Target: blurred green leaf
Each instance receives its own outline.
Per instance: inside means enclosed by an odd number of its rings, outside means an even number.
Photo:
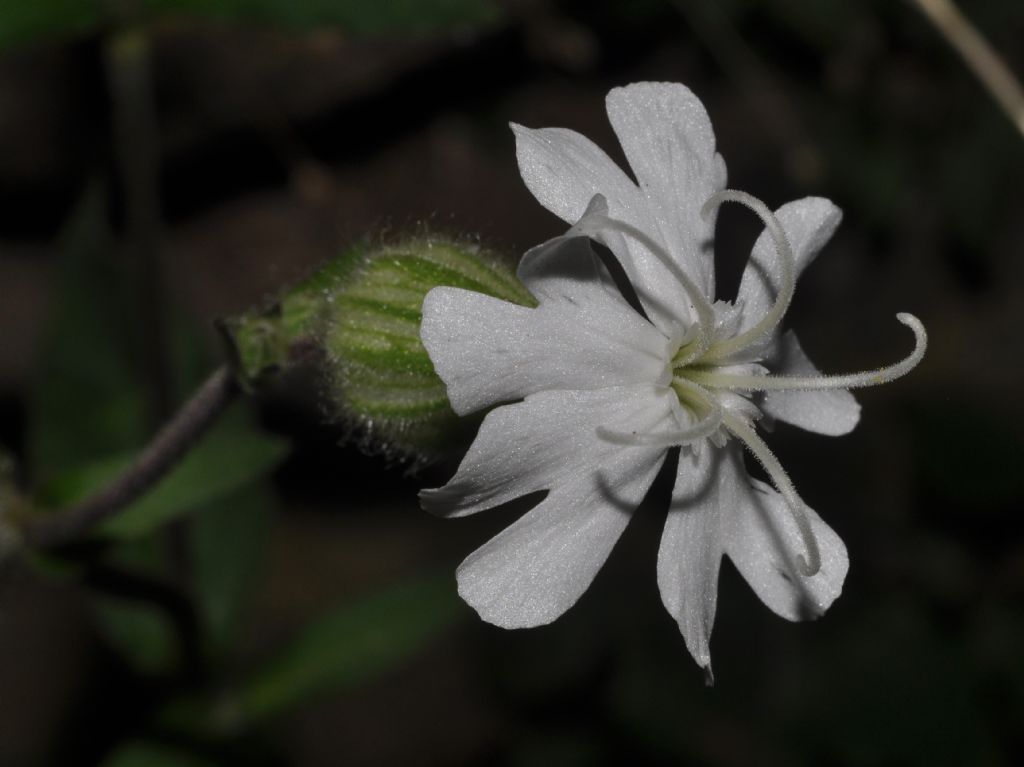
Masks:
[[[120,514],[110,518],[100,529],[103,534],[119,538],[142,536],[169,522],[214,501],[246,485],[267,472],[283,458],[289,448],[286,443],[236,419],[222,421],[191,451],[177,468],[164,478],[153,490]]]
[[[63,256],[54,299],[55,309],[42,342],[30,406],[29,449],[32,467],[40,481],[95,461],[95,456],[115,455],[136,447],[147,437],[145,403],[132,366],[125,333],[127,307],[117,271],[107,256],[112,247],[103,186],[98,184],[86,191],[60,238]]]
[[[256,483],[232,494],[212,507],[202,509],[195,517],[189,528],[190,549],[197,606],[210,649],[217,654],[232,647],[259,574],[267,547],[274,507],[272,493],[265,483]]]
[[[92,604],[96,614],[99,631],[109,645],[115,649],[138,673],[149,676],[165,674],[178,663],[180,656],[175,627],[165,612],[153,605],[142,601],[132,601],[103,595],[93,596]]]
[[[493,20],[497,14],[493,0],[379,0],[373,3],[362,0],[245,0],[149,0],[150,7],[156,12],[179,13],[186,12],[209,16],[262,22],[300,29],[322,26],[336,26],[350,33],[365,34],[394,30],[415,31],[455,24],[481,23]]]
[[[93,576],[91,602],[99,632],[111,649],[124,659],[136,673],[146,676],[156,676],[170,673],[182,660],[182,638],[165,602],[157,605],[146,592],[153,584],[169,584],[169,549],[161,538],[151,537],[122,543],[108,553],[107,576],[97,583],[94,571],[85,571]],[[117,587],[112,590],[112,574]]]
[[[61,237],[64,255],[53,317],[44,340],[32,402],[30,449],[37,480],[36,504],[55,508],[83,499],[127,469],[151,434],[141,384],[133,359],[133,345],[124,320],[131,308],[119,272],[107,256],[111,248],[104,189],[98,184],[85,193]],[[104,534],[120,538],[141,536],[174,519],[225,496],[267,471],[286,453],[286,445],[257,428],[243,411],[228,414],[155,489],[100,528]],[[169,339],[174,358],[175,389],[184,389],[203,366],[201,348],[195,333],[180,319],[170,325]]]
[[[182,630],[189,631],[190,651],[207,652],[214,657],[232,646],[268,541],[273,502],[271,491],[265,483],[254,483],[196,508],[196,515],[186,529],[189,547],[187,559],[192,569],[189,604],[154,603],[150,595],[131,588],[131,580],[167,585],[170,593],[176,580],[172,559],[173,550],[165,545],[165,539],[154,535],[123,540],[107,554],[114,573],[127,577],[128,593],[98,593],[92,600],[103,638],[138,672],[145,675],[167,674],[182,660]],[[181,611],[177,618],[190,621],[188,626],[174,624],[167,608]]]
[[[86,0],[5,0],[0,5],[0,47],[54,37],[67,36],[88,32],[98,25],[102,17],[97,3]]]
[[[271,716],[321,693],[351,688],[390,670],[422,650],[427,643],[453,624],[461,612],[453,578],[447,573],[416,578],[344,605],[328,613],[310,625],[273,661],[249,680],[238,693],[238,704],[245,720],[254,720]]]
[[[139,741],[128,743],[120,746],[101,763],[101,767],[215,767],[215,763],[175,747],[153,743]]]
[[[122,512],[108,519],[99,529],[102,534],[116,538],[133,538],[148,534],[165,524],[221,499],[270,471],[287,453],[288,443],[264,432],[254,425],[243,410],[226,415],[191,451],[184,459],[149,492]],[[135,452],[103,458],[58,476],[38,488],[36,504],[51,507],[60,507],[81,500],[111,481],[135,459]]]
[[[334,26],[353,34],[371,34],[392,31],[422,31],[452,25],[479,24],[493,21],[498,13],[493,0],[379,0],[373,3],[362,0],[194,0],[138,0],[133,4],[117,4],[102,0],[5,0],[0,5],[0,47],[96,32],[101,27],[140,21],[149,21],[165,16],[192,16],[262,23],[300,30]]]
[[[98,490],[115,478],[130,465],[137,453],[125,452],[95,460],[52,477],[38,487],[34,499],[37,506],[44,508],[55,508],[82,500],[90,494]]]
[[[451,574],[416,577],[332,609],[310,624],[268,664],[255,672],[235,690],[221,693],[214,698],[198,697],[183,698],[173,702],[164,710],[161,720],[166,727],[214,737],[234,733],[245,726],[276,715],[324,694],[346,690],[368,682],[409,660],[458,619],[462,609]]]

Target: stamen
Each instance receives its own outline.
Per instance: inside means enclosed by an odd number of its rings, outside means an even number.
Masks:
[[[776,457],[752,427],[737,417],[724,412],[722,420],[723,425],[747,447],[769,475],[774,485],[785,500],[806,549],[807,557],[799,553],[796,557],[798,567],[803,575],[809,577],[819,573],[821,566],[821,558],[818,543],[805,510],[806,506],[797,494],[791,480]]]
[[[784,390],[821,390],[862,388],[888,383],[908,373],[923,359],[927,346],[927,333],[919,319],[908,313],[898,313],[897,320],[912,330],[915,336],[915,347],[909,355],[898,363],[875,370],[848,374],[801,377],[773,376],[748,376],[719,373],[692,368],[686,372],[687,379],[704,386],[734,390],[753,391]]]
[[[613,230],[632,238],[645,247],[667,267],[683,288],[686,298],[692,305],[697,315],[698,334],[693,347],[677,364],[685,364],[702,356],[710,345],[712,331],[714,327],[714,313],[709,301],[664,248],[643,231],[628,223],[602,214],[588,214],[576,225],[576,229],[584,234],[590,235],[599,234],[602,228]]]
[[[785,232],[776,216],[762,201],[744,192],[726,189],[711,196],[702,209],[702,215],[706,217],[714,207],[728,201],[737,202],[747,207],[760,217],[773,238],[781,271],[781,287],[774,304],[756,324],[743,333],[712,345],[703,358],[709,361],[720,360],[745,349],[773,330],[778,325],[788,308],[795,290],[795,257]]]

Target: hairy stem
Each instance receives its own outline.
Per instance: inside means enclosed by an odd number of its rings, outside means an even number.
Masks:
[[[23,539],[30,547],[51,548],[67,544],[82,536],[98,523],[124,509],[143,495],[171,470],[235,399],[239,391],[232,374],[227,367],[221,367],[211,374],[190,399],[159,431],[125,472],[102,490],[81,502],[60,511],[27,519],[22,530]]]

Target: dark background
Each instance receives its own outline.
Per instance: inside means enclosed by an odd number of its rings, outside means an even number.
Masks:
[[[139,396],[152,415],[185,396],[167,378],[193,380],[219,358],[212,319],[242,312],[361,238],[389,238],[423,230],[477,238],[511,257],[563,230],[520,183],[508,123],[576,128],[622,159],[602,107],[609,87],[645,79],[683,81],[706,102],[731,182],[774,206],[807,194],[829,196],[845,211],[843,227],[799,284],[789,321],[820,368],[837,372],[885,365],[905,354],[911,340],[894,313],[913,311],[928,327],[932,345],[921,367],[895,384],[858,393],[864,415],[854,434],[835,440],[781,426],[768,438],[804,497],[845,540],[852,560],[843,595],[818,623],[790,625],[763,608],[730,565],[724,565],[712,652],[718,684],[708,690],[657,594],[655,560],[664,504],[645,504],[581,603],[550,627],[509,633],[484,624],[455,598],[454,566],[511,519],[500,511],[456,522],[433,519],[418,509],[414,492],[446,481],[451,465],[419,473],[358,452],[316,400],[322,385],[315,369],[299,370],[240,406],[285,447],[268,483],[220,500],[222,515],[259,508],[260,525],[225,537],[224,562],[234,562],[231,542],[258,541],[239,567],[231,631],[188,650],[204,583],[194,568],[220,570],[220,559],[191,550],[194,514],[129,547],[97,542],[63,561],[24,559],[3,569],[0,585],[0,764],[253,765],[658,764],[743,765],[1010,765],[1024,750],[1024,533],[1021,419],[1024,208],[1023,138],[912,3],[797,0],[647,2],[507,0],[460,20],[362,27],[332,18],[279,22],[268,13],[107,15],[29,32],[0,16],[0,441],[15,459],[14,480],[35,487],[48,470],[33,464],[37,405],[63,376],[51,357],[61,307],[78,299],[109,312],[126,284],[129,298],[110,325],[128,331]],[[1024,74],[1024,4],[981,0],[963,6],[1015,72]],[[722,296],[729,299],[759,225],[735,205],[719,218],[718,251]],[[283,682],[261,715],[238,715],[234,694],[283,653]],[[151,354],[174,325],[191,328],[191,374]],[[107,365],[103,334],[80,329],[77,372]],[[68,282],[67,259],[84,242],[102,242],[90,279]],[[97,405],[73,385],[58,393],[71,421]],[[148,47],[137,69],[118,69],[116,52],[141,40]]]

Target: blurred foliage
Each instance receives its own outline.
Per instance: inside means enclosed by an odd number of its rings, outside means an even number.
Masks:
[[[170,674],[180,667],[182,658],[178,642],[176,626],[163,609],[143,601],[100,595],[96,595],[92,601],[99,633],[109,647],[115,651],[134,672],[144,677],[157,677]]]
[[[271,489],[266,482],[252,484],[197,511],[188,529],[188,542],[192,560],[194,597],[205,640],[205,653],[213,662],[229,657],[243,627],[246,610],[261,582],[270,539],[275,507]]]
[[[0,6],[0,47],[92,32],[118,23],[148,21],[166,17],[196,17],[268,24],[301,30],[334,26],[351,34],[374,34],[392,31],[406,32],[430,30],[460,24],[480,24],[494,21],[498,11],[492,0],[379,0],[373,3],[361,0],[6,0]]]
[[[59,474],[94,461],[97,456],[110,456],[139,448],[147,437],[148,407],[132,359],[132,340],[125,320],[129,286],[111,256],[115,242],[109,230],[105,187],[97,182],[83,195],[60,239],[64,256],[55,289],[57,298],[40,349],[30,405],[29,461],[38,482],[45,482]]]
[[[199,654],[201,642],[209,653],[221,652],[234,639],[258,569],[255,561],[264,547],[273,494],[262,479],[285,456],[287,444],[259,429],[245,410],[238,408],[224,416],[153,490],[101,525],[94,535],[126,542],[108,550],[102,560],[75,568],[96,591],[93,602],[99,632],[136,672],[150,677],[175,673],[187,656]],[[61,239],[64,251],[53,314],[39,358],[29,441],[32,471],[37,475],[35,499],[40,514],[87,498],[127,468],[154,428],[138,352],[142,339],[135,323],[126,322],[136,304],[109,232],[103,185],[96,183],[85,193]],[[171,387],[180,398],[197,381],[208,362],[193,330],[175,318],[165,352],[172,358],[175,377]],[[174,585],[177,570],[164,539],[169,524],[199,511],[201,519],[188,529],[198,598],[195,607]]]
[[[275,503],[264,477],[285,456],[287,444],[259,428],[245,409],[237,407],[225,415],[149,493],[100,525],[95,535],[107,544],[100,557],[63,567],[44,567],[39,571],[80,578],[94,591],[91,601],[98,634],[127,667],[144,679],[173,679],[194,674],[204,666],[242,679],[231,687],[231,706],[224,708],[222,689],[211,709],[201,696],[198,703],[171,705],[170,725],[219,736],[230,735],[236,726],[258,722],[331,690],[345,690],[371,679],[413,655],[457,618],[459,602],[450,577],[421,577],[324,612],[264,666],[250,672],[237,667],[234,652],[264,566]],[[132,311],[131,288],[114,258],[102,186],[97,184],[83,196],[62,239],[65,253],[51,322],[42,349],[29,438],[34,472],[41,478],[34,497],[40,514],[87,498],[126,468],[152,430],[143,376],[138,363],[136,328],[123,320]],[[167,352],[174,359],[181,392],[198,378],[204,356],[192,331],[175,319]],[[115,751],[106,764],[193,764],[189,756],[149,744],[131,743]],[[317,301],[284,300],[286,325],[293,337],[309,329],[324,302],[316,278],[302,285]]]
[[[380,675],[421,650],[424,644],[452,625],[466,610],[455,592],[453,575],[447,572],[442,575],[422,575],[328,611],[308,626],[270,662],[241,685],[238,692],[237,705],[244,719],[255,720],[274,715],[325,691],[347,689]]]
[[[131,315],[130,287],[123,282],[112,258],[110,238],[104,235],[106,216],[101,187],[95,186],[86,194],[69,227],[54,319],[44,341],[33,405],[30,460],[38,475],[36,499],[41,507],[58,507],[81,500],[124,471],[152,431],[141,372],[136,365],[140,340],[124,318]],[[142,536],[201,506],[209,504],[263,475],[284,457],[286,445],[257,428],[246,414],[236,411],[223,418],[152,491],[100,527],[103,534],[115,537]],[[190,378],[199,353],[194,336],[183,326],[178,329],[177,369]]]
[[[93,601],[100,632],[137,673],[148,677],[171,676],[181,671],[184,664],[207,664],[215,668],[229,660],[243,630],[246,613],[260,585],[274,511],[273,492],[266,482],[251,482],[245,487],[198,507],[188,524],[184,543],[188,551],[190,590],[182,593],[166,588],[179,566],[155,527],[146,537],[131,537],[108,555],[113,578],[125,583],[102,583]]]
[[[268,472],[284,457],[288,447],[280,440],[271,437],[236,418],[234,423],[225,420],[201,442],[165,479],[143,498],[100,526],[100,534],[116,537],[130,537],[148,534],[184,514],[210,505]]]
[[[236,672],[237,680],[229,690],[220,689],[212,698],[194,697],[172,702],[161,715],[162,722],[172,729],[224,738],[317,698],[328,692],[338,693],[366,683],[395,668],[423,650],[426,645],[454,624],[465,611],[453,587],[453,578],[448,575],[421,575],[330,609],[311,622],[272,658],[249,672]]]
[[[994,377],[1007,389],[1019,367],[1012,345],[1016,314],[998,305],[1015,301],[1022,153],[1014,130],[945,44],[908,3],[792,0],[540,3],[541,12],[514,29],[533,46],[572,30],[598,50],[593,68],[571,74],[501,47],[522,70],[489,94],[451,69],[437,70],[471,93],[414,119],[388,101],[392,73],[374,86],[372,105],[396,125],[431,125],[431,146],[473,147],[463,109],[506,113],[507,99],[518,100],[556,124],[590,120],[573,88],[598,93],[612,80],[689,75],[708,101],[737,178],[765,184],[770,195],[824,192],[842,202],[848,222],[839,238],[852,262],[880,265],[859,302],[888,302],[911,282],[935,336],[926,366],[874,409],[870,426],[795,468],[831,484],[841,456],[852,498],[835,502],[856,515],[831,514],[855,555],[845,594],[824,620],[791,627],[768,613],[727,565],[713,645],[719,686],[705,690],[659,597],[652,573],[658,531],[638,540],[639,513],[606,568],[582,602],[554,625],[530,632],[504,632],[472,621],[455,639],[457,661],[428,656],[452,690],[413,688],[415,717],[430,720],[418,761],[437,763],[430,748],[449,734],[464,734],[481,764],[888,765],[1011,765],[1024,744],[1024,619],[1022,613],[1020,426],[1012,402],[946,389],[951,369],[990,393]],[[94,679],[86,699],[139,712],[135,718],[110,715],[103,738],[118,744],[103,766],[201,767],[207,761],[148,737],[170,731],[169,741],[255,749],[297,710],[323,717],[322,698],[340,692],[345,724],[365,725],[353,712],[381,704],[386,738],[410,731],[388,688],[364,689],[407,666],[463,614],[450,576],[417,578],[330,608],[285,641],[252,618],[274,531],[276,501],[265,474],[281,456],[282,445],[238,411],[198,451],[206,457],[167,480],[126,528],[107,527],[98,546],[59,572],[84,581],[106,652],[133,681]],[[131,289],[109,230],[105,189],[85,196],[63,237],[65,261],[29,404],[29,465],[42,499],[56,505],[88,492],[146,441],[155,426],[137,368],[139,342],[125,298]],[[116,5],[78,0],[13,0],[0,4],[0,47],[101,32],[127,19],[185,16],[368,33],[485,21],[496,13],[491,3],[345,3],[139,2],[134,17],[109,12]],[[184,397],[210,364],[192,335],[175,324],[175,397]],[[1011,36],[1021,26],[1020,3],[984,0],[962,6],[988,34]],[[677,7],[711,12],[745,44],[749,59],[681,20]],[[288,356],[275,327],[243,354],[245,369],[259,372]],[[794,140],[811,168],[778,162],[790,133],[773,133],[770,118],[781,111],[801,129]],[[281,306],[288,339],[306,327],[309,304]],[[450,717],[449,705],[468,707],[481,721]],[[776,87],[763,92],[743,79],[752,71]],[[970,285],[956,263],[991,280]],[[186,680],[181,672],[199,653],[200,673]],[[727,117],[768,117],[739,128]],[[980,356],[944,362],[958,348]],[[765,112],[742,111],[763,95]],[[893,459],[892,474],[870,468]],[[982,331],[966,345],[957,335]]]
[[[149,534],[180,517],[216,501],[271,470],[287,453],[287,444],[270,436],[239,415],[223,418],[171,472],[144,496],[99,526],[99,535],[120,538],[130,538]],[[110,458],[101,459],[60,475],[40,487],[37,498],[38,503],[55,508],[83,499],[116,477],[131,464],[135,454],[129,453]]]
[[[117,748],[111,755],[102,762],[101,767],[215,767],[217,763],[194,755],[178,747],[161,744],[138,741],[134,741]]]

